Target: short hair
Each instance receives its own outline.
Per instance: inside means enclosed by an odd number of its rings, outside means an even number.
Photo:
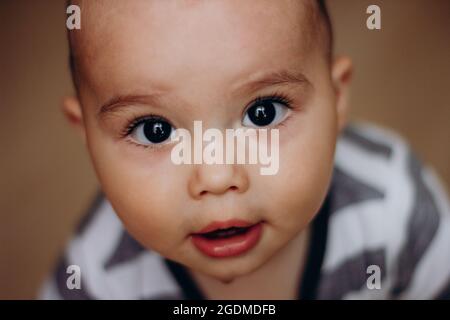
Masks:
[[[78,82],[76,78],[76,69],[73,46],[73,42],[70,35],[70,29],[66,28],[67,32],[66,33],[68,44],[68,48],[69,54],[68,56],[70,73],[73,85],[74,85],[77,96],[79,92],[78,83]],[[72,6],[72,0],[66,0],[66,8],[68,8],[71,4]]]
[[[331,20],[325,1],[326,0],[317,0],[319,11],[321,18],[322,25],[325,27],[324,33],[325,34],[321,36],[326,38],[325,39],[326,51],[330,60],[332,56],[333,52],[333,32]]]
[[[320,24],[319,26],[320,30],[316,33],[320,38],[321,42],[325,48],[325,52],[329,61],[331,61],[333,49],[333,36],[331,20],[328,12],[326,4],[326,0],[314,0],[316,3],[319,10],[319,14],[318,16]],[[77,78],[76,71],[76,60],[74,56],[73,42],[70,36],[70,31],[71,30],[67,29],[67,36],[69,47],[69,65],[72,81],[75,88],[77,95],[79,91]],[[67,0],[67,7],[71,5],[73,0]]]

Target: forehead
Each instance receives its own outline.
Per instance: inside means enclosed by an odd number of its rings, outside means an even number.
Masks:
[[[87,81],[94,87],[101,85],[103,89],[116,90],[128,82],[146,86],[149,79],[158,80],[158,84],[169,86],[179,85],[188,80],[192,81],[192,73],[196,74],[196,81],[214,82],[214,75],[222,81],[232,82],[259,68],[276,68],[279,64],[304,58],[311,49],[311,22],[313,13],[311,0],[263,0],[253,1],[231,0],[191,0],[157,1],[135,0],[130,1],[114,0],[80,1],[82,13],[82,30],[74,36],[77,60]]]

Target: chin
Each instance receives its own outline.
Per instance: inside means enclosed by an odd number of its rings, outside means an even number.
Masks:
[[[209,269],[208,271],[199,271],[217,280],[224,284],[229,284],[233,282],[236,279],[244,275],[249,273],[244,271],[240,272],[215,272],[211,273]]]
[[[240,277],[248,275],[260,268],[264,264],[265,260],[257,259],[253,257],[250,261],[250,259],[241,261],[237,260],[231,261],[224,261],[218,260],[209,268],[198,269],[198,271],[204,274],[214,278],[219,281],[225,284],[228,284],[232,282],[236,279]]]

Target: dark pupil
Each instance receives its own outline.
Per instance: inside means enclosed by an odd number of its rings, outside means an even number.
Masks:
[[[253,106],[248,110],[248,114],[250,119],[255,125],[260,126],[266,126],[268,125],[274,120],[276,112],[272,102],[268,101],[267,102],[263,102],[257,105]]]
[[[162,142],[166,140],[170,137],[171,132],[171,128],[170,124],[164,121],[158,120],[147,120],[144,125],[144,134],[147,139],[153,143],[158,143]]]

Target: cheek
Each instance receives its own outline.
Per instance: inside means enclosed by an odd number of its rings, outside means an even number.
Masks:
[[[168,251],[177,246],[177,241],[181,241],[189,226],[182,224],[187,219],[180,219],[183,212],[179,205],[182,197],[187,193],[183,189],[183,173],[178,166],[174,166],[170,160],[170,151],[156,151],[133,146],[119,146],[102,142],[98,144],[98,148],[93,142],[91,149],[91,153],[96,171],[103,190],[108,199],[127,229],[136,239],[147,247],[160,252]]]
[[[270,201],[268,205],[270,216],[279,227],[287,232],[294,229],[297,231],[305,227],[318,211],[326,195],[332,173],[336,140],[336,128],[333,112],[325,109],[332,106],[325,105],[321,107],[316,105],[316,109],[299,116],[287,127],[280,138],[280,168],[278,174],[264,179],[270,179],[270,181],[263,182],[259,185],[270,186]]]

